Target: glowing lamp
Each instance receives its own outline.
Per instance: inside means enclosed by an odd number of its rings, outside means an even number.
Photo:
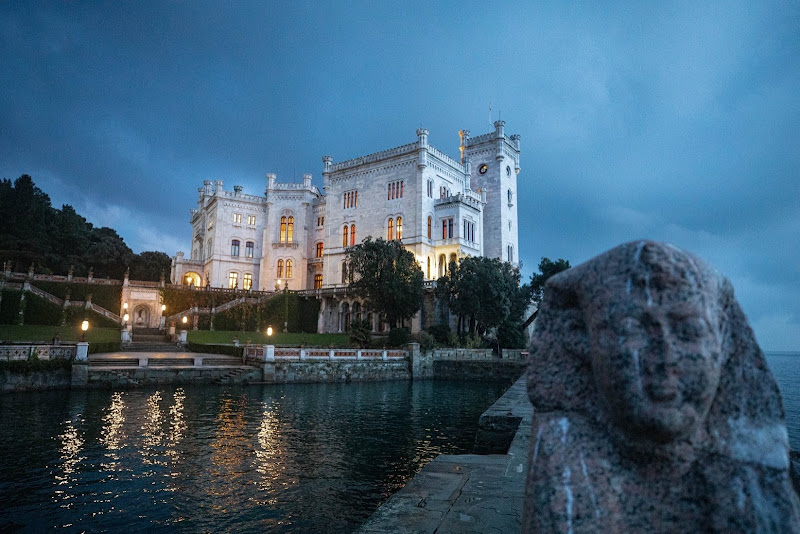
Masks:
[[[166,310],[166,306],[167,305],[163,304],[162,303],[161,308],[162,313]]]
[[[187,316],[183,316],[182,321],[183,324],[186,324],[188,322],[188,318]]]
[[[127,313],[126,312],[123,316],[124,323],[125,321],[126,323],[129,319],[129,314]]]
[[[129,306],[127,302],[124,302],[123,305],[123,309],[126,310],[127,310]]]
[[[81,324],[81,330],[82,332],[81,341],[85,341],[86,339],[86,333],[89,327],[89,321],[87,320],[83,320]]]
[[[273,328],[270,326],[269,325],[266,332],[267,334],[267,336],[272,336],[273,332]]]

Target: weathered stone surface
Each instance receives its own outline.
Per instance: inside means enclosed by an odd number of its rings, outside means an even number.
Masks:
[[[524,525],[525,532],[800,532],[800,504],[790,482],[787,433],[780,393],[727,280],[696,257],[670,245],[643,241],[620,246],[549,280],[532,344],[527,390],[535,408],[526,494]]]

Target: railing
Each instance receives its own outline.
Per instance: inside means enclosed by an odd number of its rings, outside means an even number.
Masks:
[[[77,345],[47,345],[25,344],[23,345],[0,345],[0,360],[5,361],[14,361],[27,360],[30,358],[35,357],[41,360],[68,359],[73,359],[77,352]]]
[[[338,348],[327,349],[319,348],[285,347],[275,347],[264,345],[249,345],[244,347],[244,353],[245,359],[255,360],[259,362],[270,361],[305,361],[386,360],[401,360],[409,357],[406,350],[395,350]]]
[[[87,308],[92,310],[102,315],[107,318],[120,324],[123,322],[121,317],[103,308],[92,303],[89,303]]]
[[[63,306],[64,301],[61,299],[35,286],[31,285],[30,288],[30,292],[55,304],[59,306]]]

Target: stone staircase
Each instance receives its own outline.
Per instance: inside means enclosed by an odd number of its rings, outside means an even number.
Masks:
[[[184,348],[180,347],[177,343],[171,342],[169,336],[162,333],[159,329],[149,328],[134,328],[132,332],[132,341],[131,345],[124,347],[126,351],[135,352],[185,352]]]

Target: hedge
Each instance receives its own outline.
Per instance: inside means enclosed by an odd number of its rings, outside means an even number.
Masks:
[[[75,307],[70,307],[65,312],[65,324],[72,325],[79,325],[84,319],[89,320],[91,328],[120,328],[120,324],[92,310]]]
[[[0,302],[0,324],[19,324],[19,316],[18,312],[20,303],[21,291],[15,290],[3,289],[1,294],[2,302]]]
[[[62,307],[27,291],[25,297],[24,320],[24,324],[29,325],[45,325],[58,326],[62,324],[63,315],[63,311]]]
[[[90,354],[112,352],[118,352],[122,350],[121,342],[89,342],[88,353]]]
[[[70,370],[73,362],[68,359],[63,359],[43,360],[36,358],[30,358],[32,359],[24,360],[0,361],[0,372],[4,371],[19,374],[28,374],[34,372],[39,372],[64,369]]]
[[[121,302],[122,285],[116,285],[94,284],[83,283],[63,282],[41,281],[33,280],[31,284],[63,300],[69,293],[71,301],[86,301],[89,294],[91,294],[93,303],[114,313],[119,313]]]
[[[195,353],[202,353],[219,354],[235,356],[241,358],[243,357],[244,346],[237,347],[232,345],[225,345],[203,344],[188,342],[188,351]]]

